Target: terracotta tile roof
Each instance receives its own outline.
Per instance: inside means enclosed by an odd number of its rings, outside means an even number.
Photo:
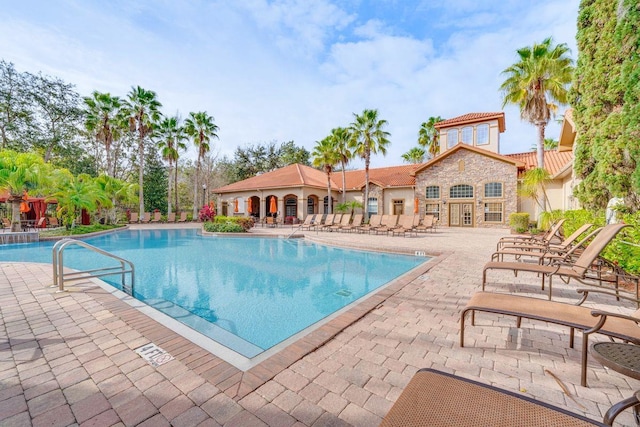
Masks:
[[[307,186],[312,187],[326,188],[327,184],[326,178],[326,174],[322,171],[300,164],[292,164],[276,170],[272,171],[221,187],[213,190],[214,193],[223,193],[264,189],[271,188],[281,188]],[[335,183],[336,179],[335,173],[332,178],[332,187],[339,188]]]
[[[381,168],[373,168],[369,170],[369,181],[382,187],[396,187],[411,186],[415,185],[415,178],[412,173],[423,164],[412,164]],[[346,171],[346,186],[347,190],[362,188],[365,186],[365,172],[362,168],[361,170]],[[334,175],[333,180],[341,182],[341,173],[339,172]]]
[[[437,129],[457,125],[468,124],[485,121],[496,119],[498,120],[499,132],[505,132],[505,117],[503,112],[488,112],[486,113],[470,113],[460,116],[444,120],[439,122],[433,126]]]
[[[545,168],[551,176],[554,176],[563,170],[569,163],[573,161],[573,153],[569,151],[562,152],[555,150],[548,150],[544,152],[544,160]],[[524,163],[524,167],[519,169],[519,175],[520,175],[527,170],[537,167],[537,153],[534,151],[522,153],[508,154],[504,156],[509,157]]]

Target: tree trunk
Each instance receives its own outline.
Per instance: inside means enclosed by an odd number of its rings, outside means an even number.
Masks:
[[[144,216],[144,193],[143,189],[144,157],[144,140],[141,136],[139,139],[139,200],[139,220],[142,220]]]
[[[345,203],[346,203],[346,179],[345,166],[345,162],[343,161],[341,161],[342,171],[342,202]]]
[[[330,172],[327,172],[327,183],[328,193],[327,214],[332,214],[331,186]]]
[[[193,219],[196,220],[197,218],[198,210],[198,181],[201,164],[201,160],[199,155],[198,157],[194,182],[194,190],[193,211]]]
[[[544,169],[544,144],[546,123],[538,123],[537,126],[538,130],[537,153],[537,167]]]
[[[178,198],[178,179],[177,175],[178,171],[178,165],[176,160],[176,165],[174,169],[174,195],[175,201],[174,205],[176,213],[179,211]]]
[[[167,213],[168,215],[172,213],[171,195],[172,185],[172,162],[169,162],[168,184],[168,195],[167,202],[168,206]]]
[[[369,216],[368,217],[369,212],[368,202],[369,194],[369,177],[370,155],[370,150],[365,150],[365,181],[364,206],[364,217],[368,222]]]
[[[19,196],[11,196],[13,197],[9,200],[11,204],[12,210],[11,232],[18,232],[22,231],[21,222],[20,223],[21,218],[20,205],[23,199]]]

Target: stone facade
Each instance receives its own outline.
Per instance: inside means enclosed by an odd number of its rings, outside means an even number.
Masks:
[[[424,216],[427,204],[438,207],[440,224],[447,226],[452,225],[464,225],[474,227],[497,227],[502,228],[508,225],[509,215],[517,210],[517,165],[469,150],[461,149],[447,156],[443,155],[440,161],[436,160],[428,167],[416,173],[416,196],[419,200],[420,214]],[[491,197],[485,194],[485,186],[488,182],[501,184],[502,192],[501,197]],[[426,199],[426,190],[428,186],[439,186],[439,198]],[[462,197],[453,197],[450,191],[455,185],[458,190],[468,190]],[[469,193],[469,188],[461,186],[470,186],[474,189]],[[494,185],[493,190],[501,186]],[[450,224],[452,216],[454,221]]]

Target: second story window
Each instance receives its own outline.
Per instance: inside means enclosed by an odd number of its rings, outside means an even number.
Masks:
[[[489,183],[485,183],[484,188],[484,196],[488,198],[497,198],[502,197],[502,183],[498,182],[491,182]]]
[[[438,186],[427,186],[426,189],[426,199],[439,199],[440,197],[440,187]]]
[[[487,124],[481,124],[476,127],[476,136],[477,140],[476,144],[479,145],[484,145],[489,144],[489,125]]]
[[[447,131],[447,146],[448,148],[452,148],[454,146],[458,143],[458,130],[456,129],[451,129]]]
[[[473,129],[471,126],[467,126],[462,128],[461,135],[461,141],[466,144],[471,145],[473,145]]]

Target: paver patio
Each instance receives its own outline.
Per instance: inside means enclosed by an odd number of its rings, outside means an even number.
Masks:
[[[431,269],[377,295],[363,306],[247,372],[239,371],[94,285],[87,283],[68,293],[56,293],[51,287],[51,265],[0,262],[0,426],[109,426],[113,425],[178,426],[377,426],[417,369],[430,367],[506,388],[599,420],[612,404],[640,389],[640,383],[608,370],[590,358],[588,374],[591,388],[580,387],[580,343],[569,350],[567,330],[556,326],[524,321],[522,330],[515,328],[515,319],[478,314],[477,326],[468,328],[465,348],[459,348],[459,312],[471,295],[480,289],[482,265],[487,262],[498,238],[508,230],[446,228],[412,238],[332,233],[308,233],[308,238],[324,243],[394,250],[419,250],[439,256]],[[488,290],[513,291],[545,297],[533,275],[522,274],[515,278],[510,272],[492,273]],[[173,355],[176,359],[155,369],[133,350],[152,341]],[[573,285],[559,285],[554,285],[555,298],[575,301]],[[616,425],[634,425],[629,411],[619,417]],[[288,236],[290,228],[256,230]],[[572,396],[566,395],[553,375],[563,382]]]

